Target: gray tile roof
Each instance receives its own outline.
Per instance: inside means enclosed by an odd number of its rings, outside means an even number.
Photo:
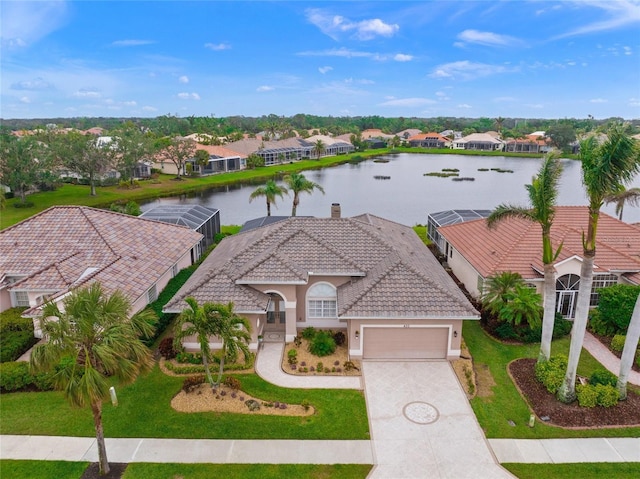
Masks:
[[[371,215],[362,215],[354,218],[310,218],[294,217],[225,238],[165,307],[165,311],[180,312],[186,305],[183,299],[191,295],[203,302],[234,302],[238,312],[248,312],[243,308],[255,308],[256,304],[266,312],[269,297],[251,288],[250,284],[306,283],[311,274],[333,276],[352,277],[350,281],[338,288],[338,302],[339,316],[347,318],[363,317],[400,318],[453,317],[462,318],[477,317],[478,313],[411,228]]]
[[[140,297],[187,252],[202,239],[202,235],[185,227],[172,225],[93,208],[78,206],[57,206],[48,209],[0,232],[0,281],[7,276],[27,276],[9,287],[10,289],[25,290],[47,290],[61,292],[91,281],[99,281],[108,294],[119,288],[132,302]]]

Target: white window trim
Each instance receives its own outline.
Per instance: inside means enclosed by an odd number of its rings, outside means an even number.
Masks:
[[[307,321],[312,320],[320,321],[331,320],[338,320],[337,311],[337,290],[335,286],[328,282],[316,282],[307,290],[306,305],[306,313]],[[316,316],[311,314],[310,301],[323,301],[322,309],[324,312],[324,302],[333,302],[335,305],[335,315],[328,316],[326,315]],[[314,288],[319,285],[327,285],[332,289],[335,294],[331,296],[326,295],[322,296],[320,295],[316,296],[312,294]]]

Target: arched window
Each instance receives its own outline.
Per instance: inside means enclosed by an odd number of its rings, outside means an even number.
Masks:
[[[307,293],[307,314],[308,318],[337,318],[337,295],[336,288],[332,285],[328,283],[317,283],[310,287]]]

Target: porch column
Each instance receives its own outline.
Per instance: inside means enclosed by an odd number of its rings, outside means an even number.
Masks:
[[[296,301],[285,301],[285,314],[286,320],[285,327],[285,342],[292,342],[297,333]]]

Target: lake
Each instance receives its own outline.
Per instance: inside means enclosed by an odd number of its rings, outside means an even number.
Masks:
[[[403,153],[383,156],[354,164],[348,164],[302,172],[308,179],[322,185],[325,195],[316,190],[312,195],[301,195],[297,216],[329,217],[332,203],[340,203],[343,216],[353,216],[364,213],[370,213],[410,226],[426,223],[428,213],[451,209],[492,209],[500,203],[528,206],[528,198],[525,186],[538,171],[542,160],[534,158],[492,157],[483,156],[412,154]],[[141,205],[143,212],[159,204],[199,204],[219,209],[222,225],[242,224],[250,219],[266,215],[266,204],[264,198],[258,198],[250,203],[248,198],[258,185],[254,183],[211,189],[193,194],[150,201]],[[564,166],[558,201],[559,205],[587,205],[581,180],[580,161],[562,160]],[[286,196],[270,207],[274,216],[288,216],[291,212],[292,197]],[[459,169],[459,177],[475,178],[475,181],[454,181],[450,178],[424,176],[425,172],[439,172],[443,169]],[[625,205],[623,221],[640,223],[640,207]],[[614,216],[614,204],[601,209]],[[640,187],[640,177],[637,177],[631,186]],[[491,168],[513,172],[492,172]],[[274,165],[274,175],[278,171]]]

